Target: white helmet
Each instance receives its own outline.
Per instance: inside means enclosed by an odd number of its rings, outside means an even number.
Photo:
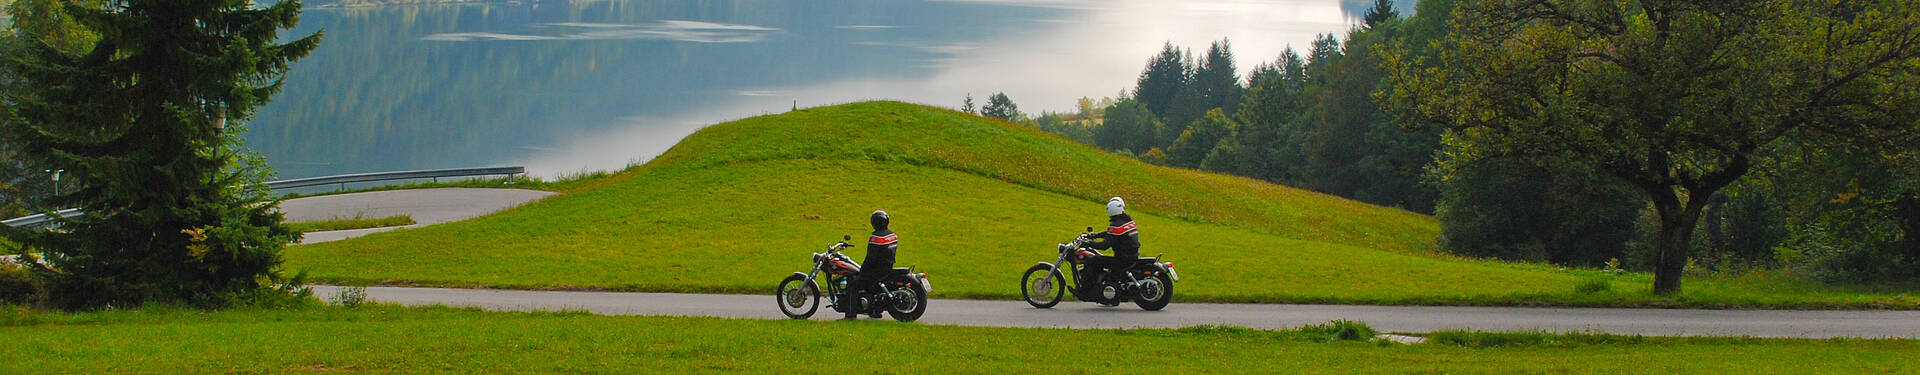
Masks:
[[[1125,213],[1125,203],[1123,199],[1117,196],[1110,199],[1106,205],[1108,216],[1116,216]]]

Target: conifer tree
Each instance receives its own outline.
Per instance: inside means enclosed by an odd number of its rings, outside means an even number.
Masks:
[[[17,87],[5,94],[8,117],[0,137],[30,164],[63,168],[73,187],[51,198],[51,205],[81,209],[84,215],[60,221],[60,231],[7,231],[7,237],[42,254],[52,267],[44,268],[55,304],[73,308],[165,302],[218,307],[274,281],[282,247],[298,238],[282,224],[276,203],[258,182],[268,173],[261,161],[238,146],[244,122],[278,90],[291,62],[308,54],[320,41],[319,33],[279,43],[279,33],[297,24],[301,3],[291,0],[257,7],[250,0],[117,0],[96,8],[65,4],[63,11],[98,38],[77,54],[31,39],[22,53],[7,56],[5,68],[17,73]]]

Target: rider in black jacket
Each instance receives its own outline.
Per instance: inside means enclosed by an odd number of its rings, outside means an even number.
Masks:
[[[1102,290],[1100,281],[1106,272],[1125,268],[1138,258],[1138,251],[1141,245],[1137,225],[1131,217],[1125,213],[1125,202],[1119,197],[1112,197],[1106,206],[1109,217],[1109,228],[1104,232],[1093,235],[1094,241],[1086,246],[1098,250],[1113,249],[1114,256],[1096,256],[1086,262],[1088,272],[1083,281],[1084,296],[1098,296]],[[1116,305],[1118,301],[1098,301],[1104,304]]]
[[[864,307],[859,304],[859,296],[874,288],[893,268],[898,247],[898,235],[889,229],[890,215],[883,210],[876,210],[870,218],[874,230],[869,240],[865,257],[861,265],[861,271],[848,283],[847,298],[846,319],[855,319]],[[872,317],[879,318],[877,312]]]

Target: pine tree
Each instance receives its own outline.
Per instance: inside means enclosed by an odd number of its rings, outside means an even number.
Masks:
[[[1398,18],[1398,13],[1394,8],[1392,0],[1376,0],[1373,6],[1366,13],[1363,18],[1365,24],[1368,28],[1372,28],[1384,22]]]
[[[281,224],[277,204],[257,182],[267,173],[263,164],[238,146],[241,123],[278,91],[291,62],[308,54],[321,40],[318,33],[276,45],[278,33],[297,24],[301,3],[291,0],[256,8],[250,0],[121,0],[94,9],[66,4],[64,11],[99,37],[84,53],[69,53],[37,41],[19,55],[8,56],[6,68],[18,72],[19,86],[3,98],[11,116],[0,136],[33,164],[61,167],[76,184],[50,200],[55,206],[80,208],[85,215],[60,222],[61,231],[7,232],[9,238],[41,252],[54,267],[46,270],[55,304],[72,308],[166,302],[218,307],[274,281],[282,247],[298,237]]]
[[[1020,122],[1025,117],[1018,109],[1017,105],[1007,96],[1003,93],[995,93],[989,97],[988,103],[980,109],[980,115],[999,119],[1010,122]]]

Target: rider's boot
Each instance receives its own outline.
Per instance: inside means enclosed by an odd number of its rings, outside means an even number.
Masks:
[[[856,294],[849,291],[845,297],[841,299],[845,316],[842,320],[857,320],[860,310],[861,304]]]

